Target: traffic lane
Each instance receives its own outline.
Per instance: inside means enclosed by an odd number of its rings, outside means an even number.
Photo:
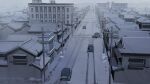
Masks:
[[[104,57],[102,57],[103,51],[103,39],[99,38],[97,39],[95,39],[94,42],[94,46],[95,52],[94,50],[95,59],[96,73],[96,79],[98,84],[108,84],[108,77],[109,79],[108,75],[109,77],[108,69],[109,67],[107,59],[104,59]]]
[[[50,84],[54,84],[54,83],[59,81],[60,77],[61,70],[65,67],[66,67],[66,65],[68,61],[70,58],[70,56],[69,56],[74,49],[76,45],[76,43],[80,43],[80,40],[76,40],[79,38],[72,38],[68,44],[67,46],[68,48],[62,52],[64,52],[64,53],[63,57],[59,57],[62,59],[58,61],[58,65],[56,66],[54,71],[52,72],[52,76],[50,82]],[[66,54],[67,54],[67,55],[66,56]]]
[[[70,58],[68,62],[67,63],[66,67],[71,68],[72,69],[75,63],[78,56],[79,56],[79,52],[81,51],[82,47],[82,45],[85,43],[83,43],[85,39],[83,38],[78,37],[78,40],[81,42],[78,43],[74,43],[76,44],[75,48],[70,55]],[[68,55],[68,54],[67,53],[67,55]]]
[[[90,14],[92,13],[94,13],[90,10],[87,14],[82,22],[82,24],[80,26],[79,31],[76,31],[78,32],[74,35],[79,35],[80,34],[82,36],[91,36],[95,33],[93,33],[94,25],[92,24],[96,23],[96,19],[94,15],[95,14]],[[86,29],[83,29],[83,26],[86,26]],[[81,34],[79,33],[84,32]]]
[[[70,38],[74,39],[74,41],[70,40],[69,44],[67,44],[67,45],[64,49],[66,50],[63,50],[64,54],[63,60],[59,62],[61,63],[56,67],[56,69],[53,73],[52,72],[53,76],[51,79],[51,83],[49,84],[53,84],[58,82],[59,84],[60,74],[61,70],[65,67],[68,67],[69,66],[68,63],[69,65],[68,61],[71,60],[70,56],[71,58],[73,54],[71,53],[78,53],[77,49],[78,51],[78,47],[76,50],[76,48],[78,45],[79,44],[82,42],[81,39],[82,38],[74,38],[73,36]],[[81,26],[85,24],[86,23],[82,22],[77,29],[74,34],[76,35],[80,35],[79,36],[84,33],[81,29],[83,28]],[[74,55],[73,57],[75,57]],[[74,58],[73,59],[74,61]]]
[[[94,66],[93,62],[93,58],[94,54],[90,52],[89,54],[89,58],[88,65],[89,63],[88,74],[88,84],[94,84],[94,67],[92,66]]]
[[[87,57],[87,48],[89,41],[88,43],[89,39],[88,38],[84,38],[84,40],[82,44],[81,49],[80,47],[78,54],[79,52],[77,59],[77,61],[76,61],[74,66],[72,70],[72,75],[71,79],[70,84],[85,84],[86,76],[86,67],[87,59],[86,61]]]

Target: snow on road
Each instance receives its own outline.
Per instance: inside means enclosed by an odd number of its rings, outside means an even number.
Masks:
[[[73,35],[74,36],[71,36],[64,48],[63,51],[63,58],[62,58],[56,62],[57,66],[56,66],[54,71],[52,71],[52,73],[51,80],[46,84],[65,84],[66,82],[59,82],[61,70],[64,68],[68,67],[72,69],[72,74],[71,81],[69,81],[69,84],[87,84],[88,81],[88,84],[94,84],[94,80],[97,84],[107,84],[108,80],[108,74],[106,70],[107,70],[103,61],[102,57],[103,43],[102,38],[95,39],[91,36],[96,32],[100,32],[100,30],[98,27],[98,22],[95,13],[95,9],[93,8],[91,8],[81,23],[75,31]],[[88,58],[87,48],[89,43],[93,43],[95,48],[93,49],[95,50],[94,54],[92,53],[89,54],[89,60],[87,60]],[[83,26],[86,26],[86,29],[82,29]],[[94,78],[94,71],[95,69],[95,81]],[[95,68],[94,69],[94,64],[95,64]],[[87,67],[88,64],[88,69]],[[95,56],[95,60],[94,58]],[[87,81],[86,79],[87,77]]]

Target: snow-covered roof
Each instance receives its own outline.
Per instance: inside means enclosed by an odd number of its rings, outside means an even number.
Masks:
[[[139,30],[138,26],[134,23],[128,23],[123,20],[120,18],[115,14],[107,14],[107,16],[111,22],[115,24],[119,29],[120,27],[120,30]]]
[[[22,43],[24,42],[20,41],[16,41],[18,42],[14,41],[0,41],[0,45],[1,49],[0,47],[0,53],[5,54],[10,51],[14,50],[16,47]]]
[[[30,40],[31,39],[36,41],[38,38],[36,35],[26,34],[15,34],[8,36],[9,37],[5,40],[12,41],[21,41]]]
[[[45,61],[43,65],[43,53],[40,57],[36,57],[35,61],[32,63],[32,64],[40,69],[43,69],[47,64],[49,62],[51,58],[49,56],[45,56]]]
[[[61,44],[57,42],[54,42],[54,47],[55,49],[59,49],[61,46]]]
[[[12,17],[10,16],[6,16],[8,17],[1,17],[0,19],[0,23],[10,23],[12,21]]]
[[[0,39],[6,39],[7,37],[8,36],[15,33],[16,32],[12,29],[8,27],[4,26],[0,26]]]
[[[141,18],[137,19],[137,22],[144,23],[149,23],[150,25],[150,19],[149,19],[145,17],[139,17]]]
[[[10,22],[9,24],[8,22],[8,27],[9,27],[17,31],[18,30],[22,29],[24,26],[24,22]]]
[[[150,44],[150,38],[148,37],[124,37],[123,40],[123,48],[119,49],[120,52],[126,54],[150,54],[150,47],[149,42]]]
[[[30,40],[26,42],[21,45],[21,49],[22,48],[27,51],[35,55],[36,57],[42,50],[42,45],[36,41]]]
[[[128,19],[132,18],[130,19],[135,19],[135,16],[133,15],[126,14],[125,13],[124,18],[130,18]]]
[[[35,24],[31,24],[31,28],[30,28],[29,32],[34,33],[41,33],[42,31],[42,27],[44,31],[49,32],[53,32],[57,31],[57,24],[47,23],[41,23],[37,24],[39,23],[33,23]]]
[[[10,13],[11,12],[7,13],[4,13],[4,15],[0,15],[0,21],[6,23],[10,23],[12,21],[24,22],[28,21],[28,15],[24,13],[21,11],[16,11],[18,12],[14,12]]]
[[[121,37],[150,37],[150,32],[146,31],[120,31],[119,34]]]
[[[30,40],[24,41],[0,41],[0,47],[1,45],[0,52],[0,53],[5,54],[9,53],[11,51],[19,48],[23,49],[28,52],[36,56],[40,53],[39,52],[43,51],[42,50],[42,45],[38,43],[38,42],[31,39]]]
[[[24,13],[21,11],[17,12],[15,12],[14,17],[12,19],[15,21],[21,22],[25,22],[28,21],[28,15]]]

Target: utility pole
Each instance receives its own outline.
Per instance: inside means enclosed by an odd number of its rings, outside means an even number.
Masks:
[[[43,84],[45,83],[45,68],[44,70],[45,62],[45,52],[44,39],[44,28],[43,27],[41,28],[42,32],[42,42],[43,54]]]
[[[113,27],[111,27],[110,38],[111,42],[110,43],[110,51],[109,64],[109,84],[111,84],[111,68],[112,70],[111,65],[111,58],[113,54],[112,50],[113,38]]]

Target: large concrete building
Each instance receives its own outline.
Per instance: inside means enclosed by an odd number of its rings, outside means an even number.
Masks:
[[[29,19],[30,23],[38,22],[43,23],[58,23],[56,24],[60,23],[67,24],[72,24],[73,20],[73,14],[74,4],[72,3],[55,3],[55,1],[53,0],[49,2],[51,3],[42,3],[42,1],[40,0],[32,0],[32,3],[27,4],[29,5]]]

